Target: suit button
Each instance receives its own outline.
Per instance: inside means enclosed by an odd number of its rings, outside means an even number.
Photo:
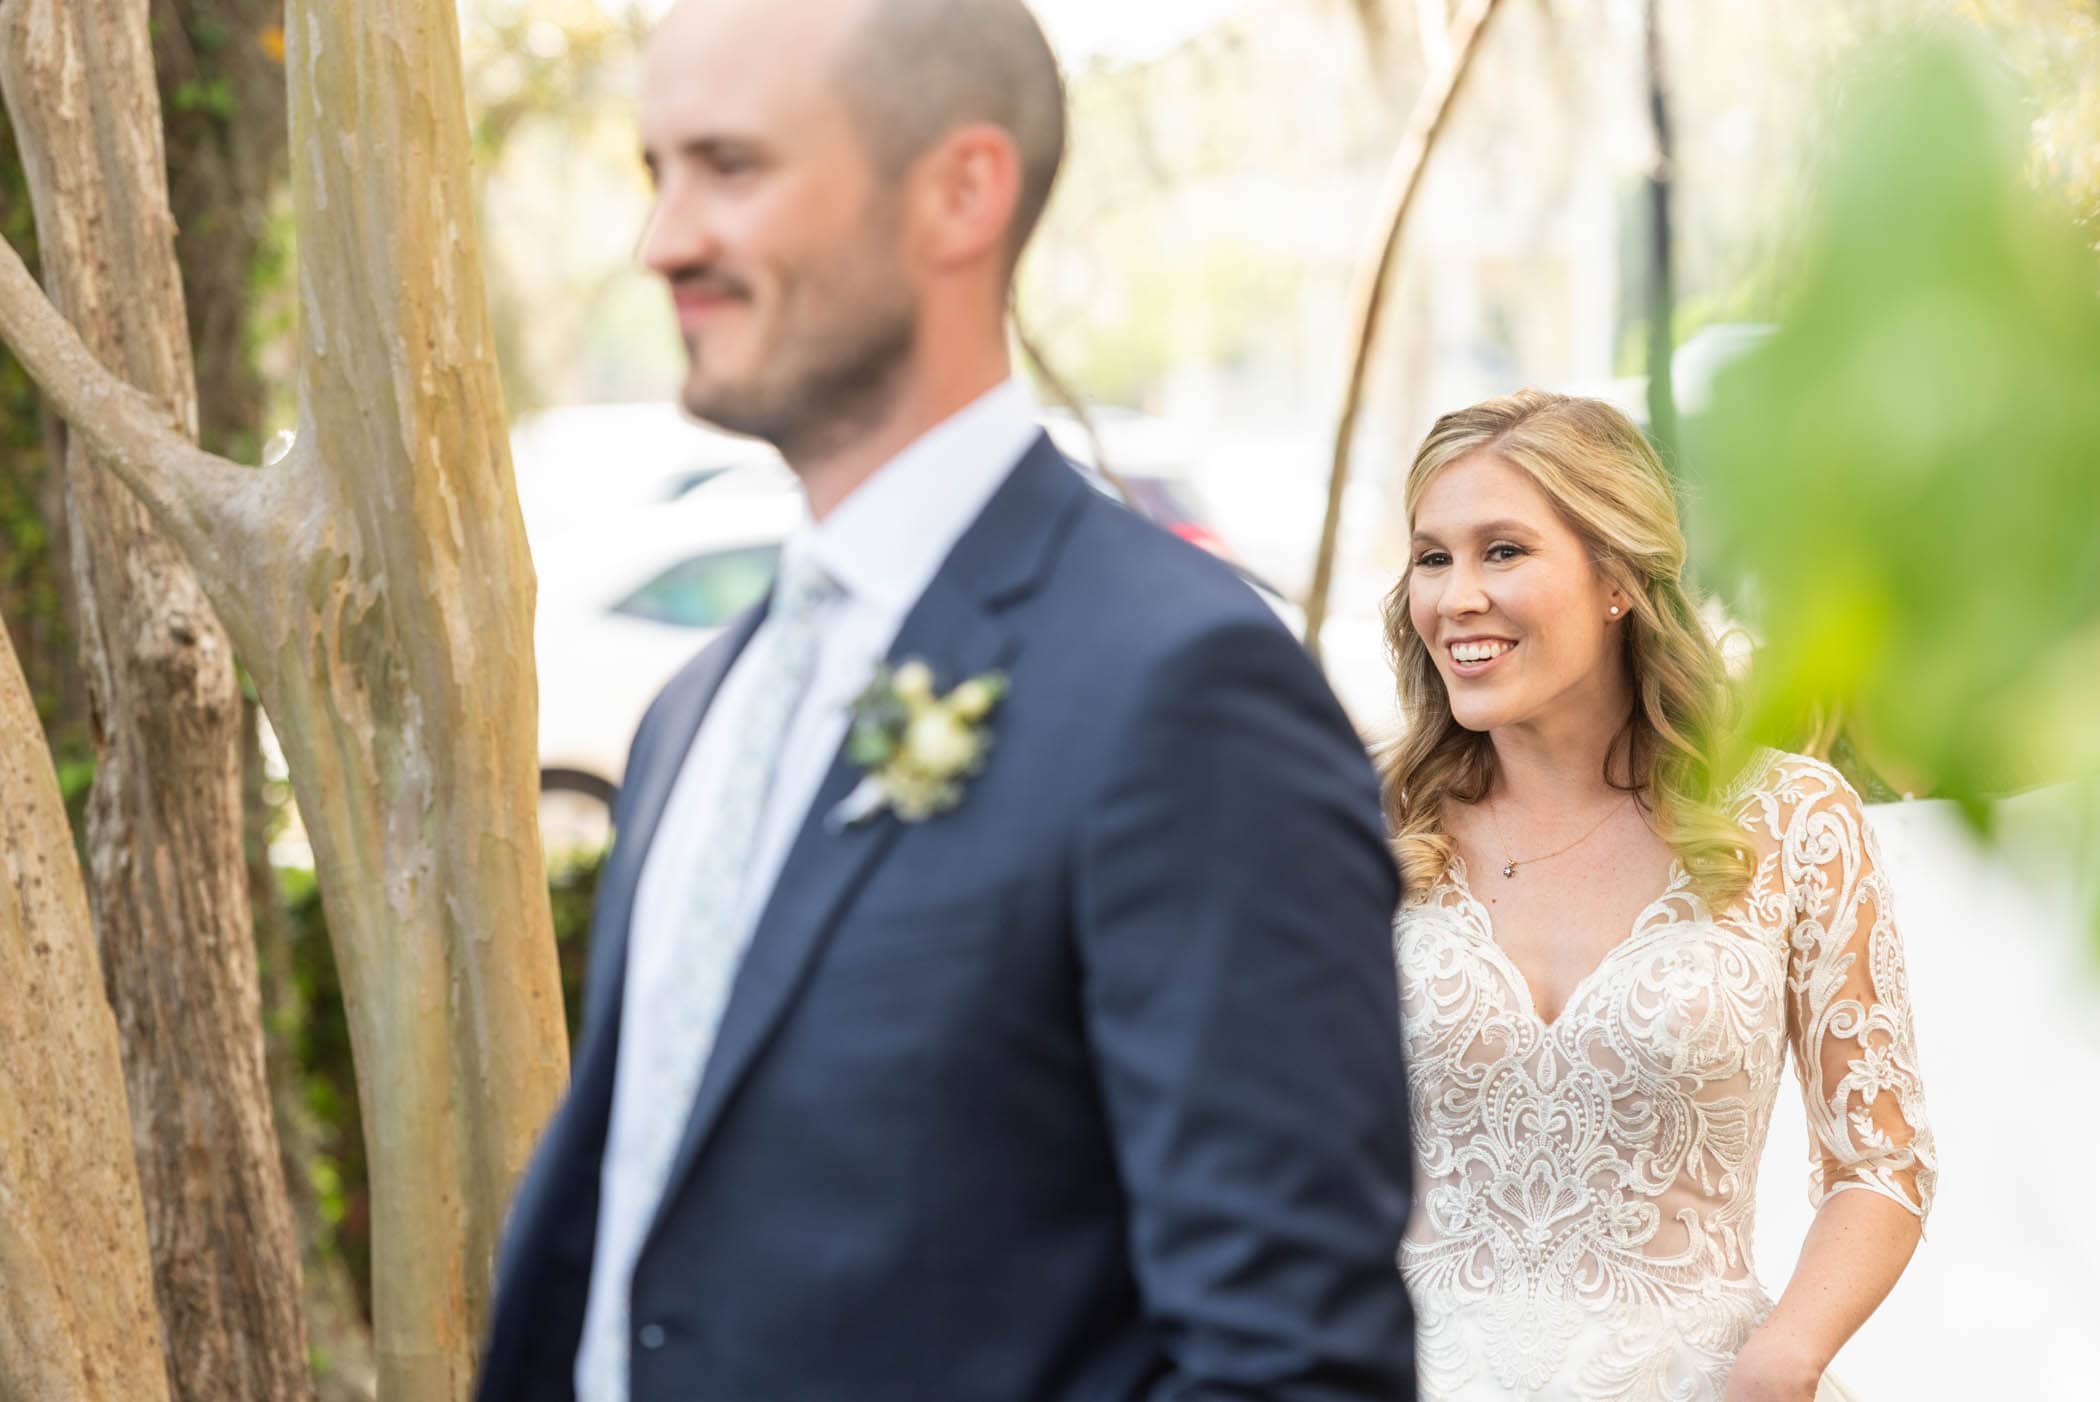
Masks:
[[[638,1331],[637,1339],[642,1349],[654,1351],[661,1348],[666,1340],[665,1330],[658,1324],[647,1324]]]

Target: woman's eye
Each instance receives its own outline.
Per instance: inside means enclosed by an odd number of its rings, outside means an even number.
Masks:
[[[1448,563],[1448,556],[1442,551],[1426,551],[1416,557],[1414,563],[1417,568],[1436,568]]]
[[[1492,545],[1487,552],[1489,560],[1497,562],[1506,562],[1522,555],[1526,552],[1520,547],[1505,543]]]

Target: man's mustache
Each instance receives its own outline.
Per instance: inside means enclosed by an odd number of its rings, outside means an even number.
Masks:
[[[752,292],[749,284],[731,274],[708,267],[693,267],[677,270],[667,275],[667,280],[674,293],[687,292],[746,300],[750,300]]]

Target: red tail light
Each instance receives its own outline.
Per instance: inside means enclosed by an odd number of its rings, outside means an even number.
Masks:
[[[1196,522],[1184,521],[1170,527],[1172,534],[1223,559],[1229,560],[1233,558],[1232,552],[1225,542],[1216,532]]]

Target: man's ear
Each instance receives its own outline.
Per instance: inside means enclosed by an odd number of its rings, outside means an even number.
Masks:
[[[987,123],[973,123],[953,129],[915,162],[911,178],[916,244],[936,269],[950,270],[991,257],[1002,257],[1012,234],[1021,185],[1022,159],[1017,143],[1002,127]]]

